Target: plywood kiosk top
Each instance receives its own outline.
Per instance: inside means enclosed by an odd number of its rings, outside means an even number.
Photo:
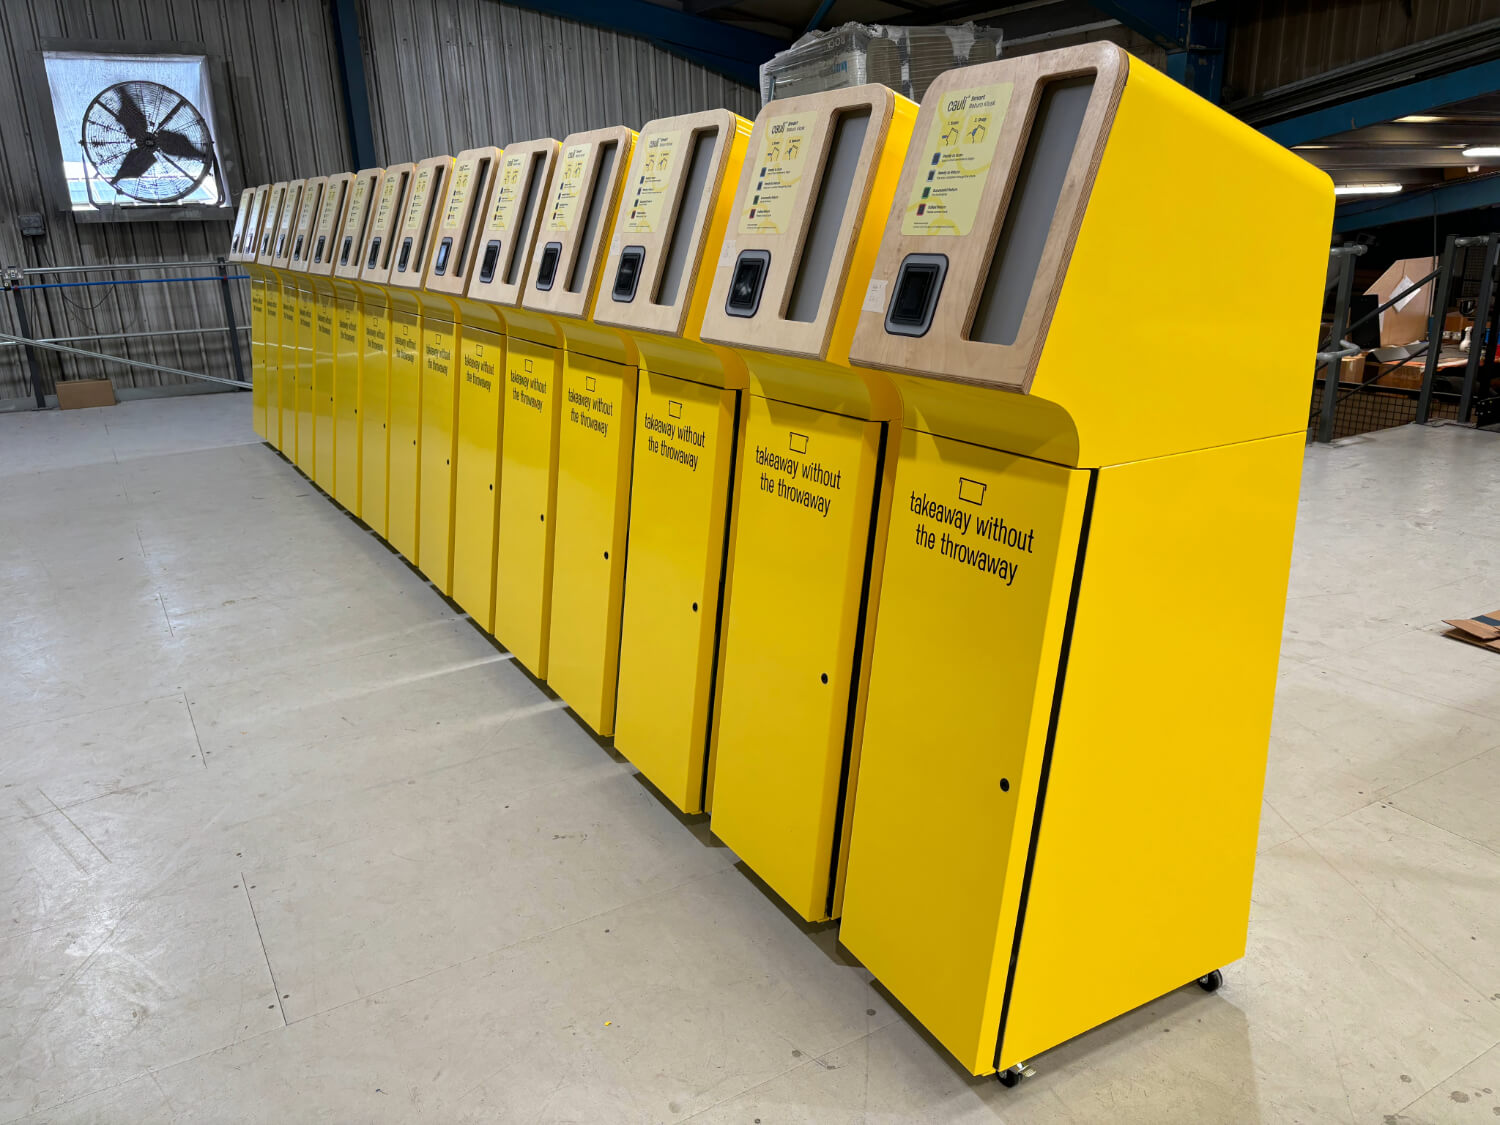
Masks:
[[[518,305],[525,286],[544,207],[549,195],[560,144],[552,137],[507,144],[494,184],[467,276],[467,297],[509,307]]]
[[[450,155],[428,157],[417,164],[399,226],[393,238],[393,261],[387,283],[394,287],[413,289],[420,288],[436,243],[434,235],[445,202],[454,162]]]
[[[300,215],[306,180],[300,179],[287,182],[280,215],[277,224],[273,249],[273,264],[277,269],[291,269],[292,259],[293,233]]]
[[[293,272],[306,273],[311,265],[313,234],[328,182],[326,177],[312,177],[304,182],[301,202],[293,231],[289,267]]]
[[[334,276],[348,280],[357,280],[360,274],[364,248],[374,212],[373,203],[384,175],[384,169],[370,168],[353,174],[343,221],[338,236],[334,260]]]
[[[276,234],[281,218],[287,187],[286,182],[276,182],[268,186],[262,208],[262,218],[256,233],[256,247],[252,258],[257,264],[268,266],[273,265]]]
[[[339,173],[327,177],[323,199],[311,237],[309,274],[326,277],[332,275],[337,251],[338,239],[347,207],[350,187],[355,177],[353,173]]]
[[[1028,391],[1130,65],[1126,53],[1111,43],[1095,43],[950,71],[938,77],[925,96],[851,349],[852,363],[1023,392]]]
[[[563,141],[559,163],[542,217],[521,303],[524,308],[579,319],[588,319],[593,311],[607,242],[636,134],[622,126],[572,134]]]
[[[272,192],[272,185],[266,183],[257,189],[250,216],[244,231],[239,250],[239,261],[252,262],[257,259],[262,230],[268,220],[268,207]]]
[[[370,221],[359,279],[372,284],[386,284],[396,257],[397,234],[416,171],[416,165],[408,162],[387,167],[384,172]]]
[[[427,291],[462,296],[467,280],[468,263],[475,240],[475,230],[488,200],[502,154],[498,147],[487,146],[462,151],[456,156],[446,200],[440,213],[434,235],[435,245],[428,264],[424,284]]]
[[[227,259],[233,261],[242,260],[241,249],[247,227],[251,222],[251,216],[255,208],[260,192],[260,186],[246,188],[241,195],[231,235]]]
[[[867,209],[876,203],[871,197],[898,104],[910,115],[913,105],[883,85],[872,84],[769,102],[757,117],[704,317],[702,339],[717,343],[817,359],[826,358]]]
[[[601,291],[594,310],[594,322],[676,336],[684,334],[708,245],[715,225],[720,235],[726,222],[720,194],[736,187],[752,122],[722,109],[650,121],[640,131],[623,191],[604,267]]]

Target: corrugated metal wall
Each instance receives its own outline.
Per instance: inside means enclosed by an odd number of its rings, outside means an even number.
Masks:
[[[759,108],[756,93],[638,40],[487,0],[360,0],[361,18],[377,152],[384,163],[608,125],[638,126],[655,117],[723,105],[752,118]],[[23,59],[45,38],[194,42],[225,61],[230,117],[240,155],[239,185],[346,169],[349,159],[327,0],[3,0],[0,4],[0,52]],[[0,78],[0,147],[8,156],[0,170],[0,264],[32,266],[205,259],[224,252],[228,223],[83,224],[49,210],[37,169],[47,150],[34,138],[53,128],[46,99],[26,89],[25,67],[11,67]],[[224,323],[218,286],[170,285],[42,291],[28,295],[33,331],[43,337]],[[79,345],[187,369],[223,375],[231,370],[223,336]],[[27,395],[26,371],[19,348],[0,348],[0,400]],[[48,237],[23,241],[13,216],[26,211],[47,211]],[[96,363],[42,353],[47,373],[98,374]],[[153,386],[179,379],[112,367],[116,386]],[[0,309],[0,326],[13,327],[13,312]],[[244,323],[243,286],[236,286],[240,323]]]
[[[1230,9],[1231,27],[1225,69],[1226,100],[1234,101],[1482,22],[1500,17],[1500,0],[1338,0],[1242,0]]]
[[[757,93],[639,40],[488,0],[362,0],[362,28],[378,158],[389,164],[482,145],[494,145],[621,124],[636,128],[654,118],[723,106],[752,119],[760,107]]]
[[[224,62],[230,104],[225,109],[236,137],[240,164],[237,182],[252,184],[296,174],[337,170],[348,158],[326,0],[3,0],[0,4],[0,49],[8,62],[25,60],[44,38],[195,42]],[[45,93],[28,88],[28,70],[24,65],[5,65],[0,76],[0,264],[32,266],[208,259],[224,252],[230,228],[227,222],[88,224],[51,211],[37,168],[47,152],[40,139],[54,127]],[[108,286],[28,293],[33,331],[42,336],[65,336],[225,323],[218,285]],[[194,338],[101,342],[79,346],[197,371],[226,375],[230,368],[224,334]],[[0,348],[0,399],[23,397],[29,392],[19,348]],[[42,352],[46,373],[97,374],[98,363]],[[110,372],[117,386],[150,386],[180,380],[112,365]],[[33,211],[46,213],[47,235],[41,239],[21,239],[15,215]],[[0,324],[12,328],[15,317],[6,300]],[[238,322],[246,322],[242,299]]]

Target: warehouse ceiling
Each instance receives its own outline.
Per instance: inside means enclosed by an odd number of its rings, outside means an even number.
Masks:
[[[1022,47],[1031,42],[1044,47],[1050,39],[1121,27],[1118,22],[1085,0],[1027,0],[1008,3],[991,0],[836,0],[826,11],[818,0],[679,0],[682,11],[777,37],[795,39],[814,26],[828,30],[847,22],[927,25],[970,21],[1003,29],[1007,44]]]
[[[1500,171],[1500,157],[1464,154],[1478,147],[1491,147],[1500,155],[1500,93],[1490,93],[1446,106],[1332,135],[1294,146],[1299,155],[1327,171],[1337,185],[1399,185],[1404,190],[1428,187]]]

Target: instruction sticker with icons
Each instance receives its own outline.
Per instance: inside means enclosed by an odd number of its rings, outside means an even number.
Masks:
[[[1003,83],[951,91],[942,101],[933,122],[903,218],[902,233],[908,235],[962,236],[970,234],[989,175],[996,145],[1012,94],[1013,83]]]
[[[528,154],[506,156],[499,174],[499,180],[489,224],[490,231],[499,232],[507,230],[513,223],[520,196],[521,185],[528,158]]]
[[[769,119],[762,146],[754,167],[755,177],[747,194],[738,229],[741,234],[781,234],[789,231],[795,217],[794,206],[805,167],[815,124],[820,116],[815,112]]]
[[[641,154],[635,183],[631,186],[632,194],[625,228],[629,233],[654,234],[658,229],[670,182],[672,166],[680,138],[680,131],[650,135],[639,142],[637,151]]]
[[[570,231],[577,213],[584,186],[584,175],[593,145],[591,141],[571,146],[563,153],[561,173],[548,222],[548,230],[558,232]]]
[[[420,221],[426,205],[426,198],[432,176],[432,168],[424,168],[417,174],[411,193],[405,218],[403,222],[403,229],[415,228]]]
[[[474,165],[469,161],[464,161],[458,165],[451,183],[442,228],[451,229],[457,225],[461,217],[464,200],[474,172]]]
[[[390,210],[395,206],[395,198],[400,181],[399,176],[393,176],[385,179],[377,205],[374,221],[377,230],[388,230]]]
[[[369,180],[362,176],[355,179],[351,187],[346,222],[346,226],[357,230],[363,215]]]

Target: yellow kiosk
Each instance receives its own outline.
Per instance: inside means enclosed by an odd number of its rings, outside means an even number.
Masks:
[[[362,298],[358,282],[366,240],[375,208],[373,204],[384,171],[380,169],[365,169],[352,176],[344,219],[336,241],[331,282],[334,299],[335,356],[333,365],[332,420],[334,455],[332,496],[347,510],[359,518],[361,509],[360,491],[362,459],[360,434],[361,372],[364,346]]]
[[[386,541],[414,566],[419,566],[418,531],[420,489],[421,387],[423,362],[421,285],[436,242],[434,234],[448,187],[454,159],[446,154],[418,162],[399,227],[393,237],[393,261],[386,286],[390,302],[390,331],[388,396],[389,446]]]
[[[360,368],[360,519],[383,538],[387,538],[389,485],[389,395],[391,354],[391,297],[387,282],[396,258],[396,236],[417,167],[407,163],[386,168],[382,178],[358,280],[363,328],[363,349]]]
[[[267,186],[252,259],[247,259],[247,270],[251,275],[251,305],[253,312],[259,304],[261,311],[259,322],[252,316],[253,416],[257,432],[267,443],[279,445],[279,410],[277,404],[280,352],[280,279],[278,271],[273,268],[276,233],[279,226],[287,187],[286,182],[277,182]]]
[[[716,707],[710,795],[714,831],[803,918],[816,921],[838,916],[847,851],[848,813],[857,769],[870,622],[876,611],[894,441],[900,425],[899,399],[888,376],[848,365],[848,347],[918,108],[883,86],[869,85],[770,102],[758,117],[736,199],[730,246],[721,254],[702,329],[703,339],[741,350],[750,376],[742,410]]]
[[[1194,979],[1211,991],[1244,946],[1306,418],[1307,361],[1318,331],[1333,194],[1325,174],[1110,44],[1098,43],[946,73],[928,91],[850,354],[855,361],[895,371],[905,408],[848,873],[842,941],[966,1068],[1015,1084],[1034,1055]],[[1197,230],[1234,230],[1239,249],[1232,269],[1205,269]],[[1254,338],[1253,354],[1223,344]]]
[[[312,385],[316,340],[317,295],[308,272],[311,262],[312,237],[327,183],[326,177],[314,177],[305,181],[297,220],[294,226],[287,281],[284,285],[283,301],[289,285],[295,309],[295,361],[289,368],[284,365],[281,375],[282,384],[283,452],[290,452],[297,467],[310,478],[312,471],[314,435],[312,424]]]
[[[698,340],[717,255],[729,225],[752,124],[724,109],[651,122],[640,133],[605,268],[606,285],[595,308],[595,322],[630,330],[641,358],[635,417],[622,419],[618,450],[588,431],[562,430],[554,600],[573,608],[554,613],[551,663],[556,684],[568,649],[587,673],[587,699],[612,725],[616,745],[679,809],[702,811],[708,722],[739,393],[747,378],[736,354]],[[564,540],[582,538],[574,560],[565,566]],[[582,458],[602,454],[615,458],[591,467]],[[611,548],[608,563],[598,558],[602,546]],[[576,630],[570,637],[558,628],[566,621]],[[615,480],[616,463],[630,481]]]
[[[293,233],[302,208],[306,180],[294,180],[287,183],[272,250],[272,264],[278,287],[277,301],[280,311],[275,381],[268,384],[267,415],[271,441],[284,456],[294,453],[296,436],[295,403],[295,378],[298,360],[299,313],[298,284],[292,272]]]
[[[476,227],[486,207],[502,153],[496,147],[482,147],[462,151],[456,156],[446,200],[440,214],[422,293],[422,345],[421,420],[417,550],[421,570],[445,596],[452,590],[455,473],[458,454],[458,336],[463,327],[459,304],[467,283]]]
[[[493,632],[502,425],[505,403],[505,312],[519,302],[531,260],[542,204],[548,194],[559,144],[548,138],[507,145],[495,180],[490,206],[468,269],[465,300],[459,304],[463,325],[459,341],[461,372],[458,394],[457,453],[454,484],[452,578],[451,597],[484,631]]]
[[[250,203],[244,222],[233,241],[230,259],[241,265],[248,276],[249,332],[252,391],[252,424],[258,435],[265,437],[265,397],[264,374],[266,329],[265,320],[265,287],[266,273],[256,262],[260,240],[259,231],[264,221],[271,185],[267,184],[252,189]]]
[[[334,370],[337,346],[336,323],[336,295],[332,278],[338,240],[347,207],[350,186],[355,177],[350,172],[327,176],[323,200],[311,238],[309,276],[315,299],[315,323],[312,378],[309,393],[313,439],[312,478],[317,486],[330,495],[334,489],[335,448],[334,443]]]
[[[563,143],[559,169],[546,204],[521,307],[507,312],[506,376],[508,399],[504,412],[494,622],[494,636],[536,677],[548,679],[558,461],[558,434],[566,397],[569,425],[583,425],[582,418],[625,417],[633,413],[634,347],[616,331],[590,325],[608,238],[635,135],[629,128],[614,127],[571,135]]]

